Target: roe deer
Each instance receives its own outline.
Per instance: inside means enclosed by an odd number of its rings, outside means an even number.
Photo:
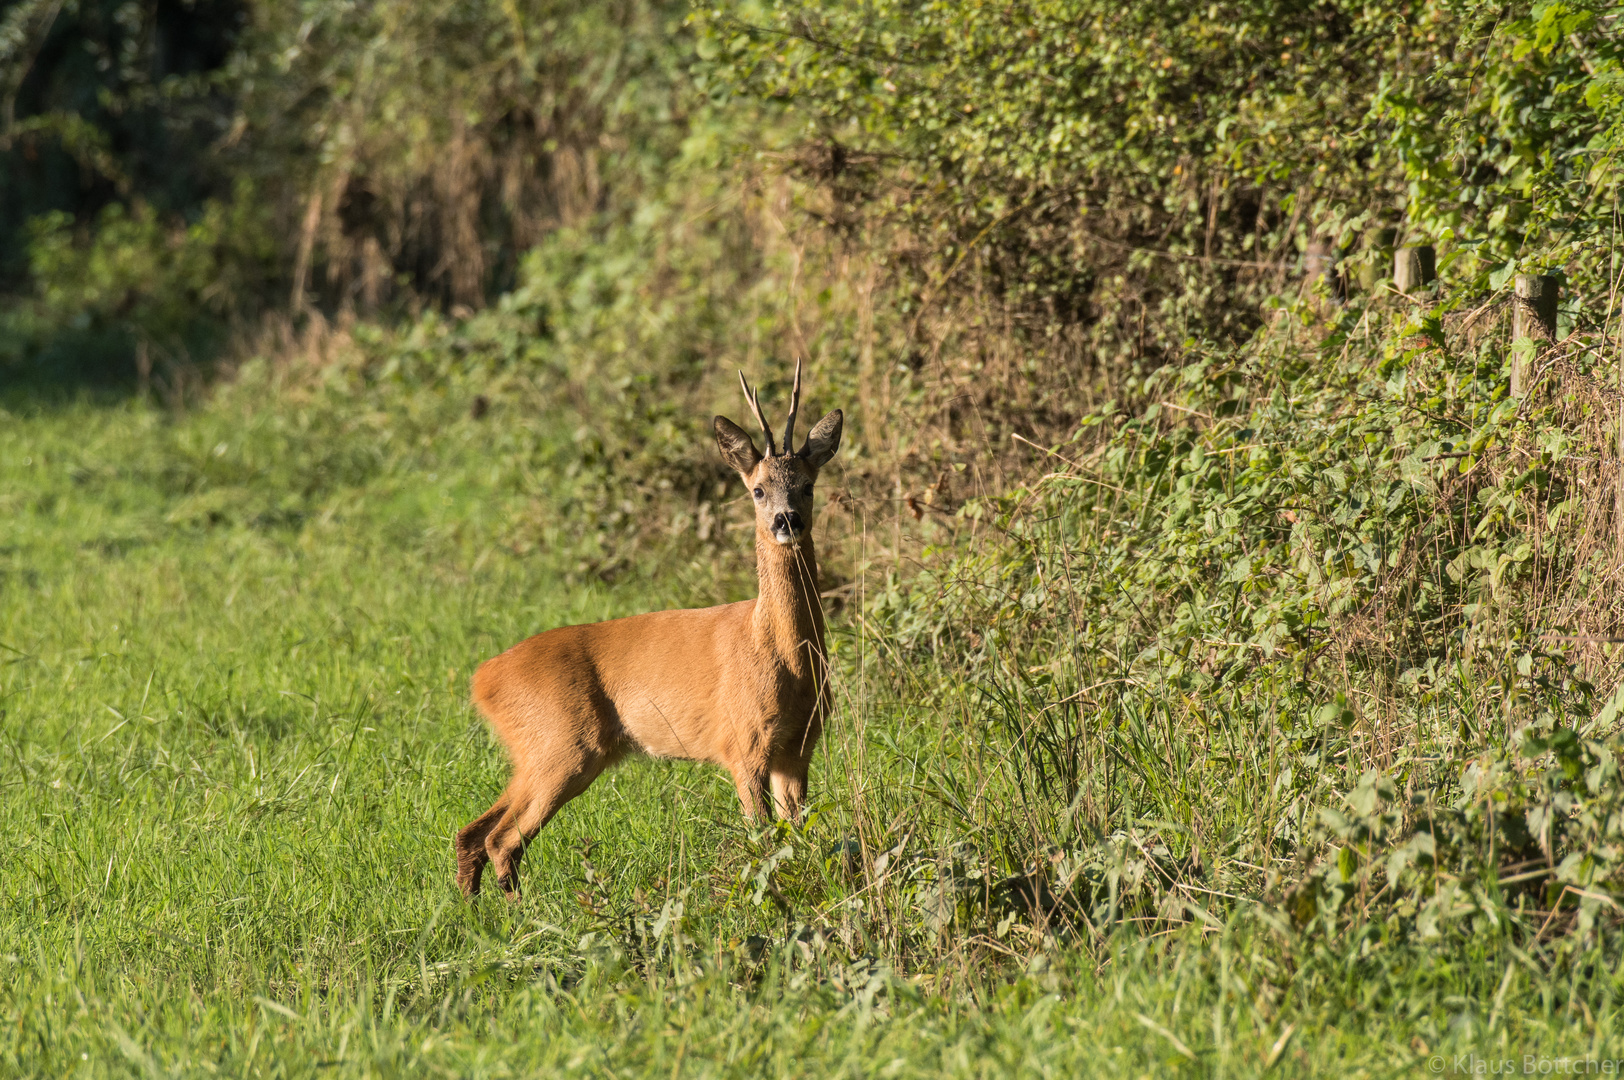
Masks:
[[[781,452],[776,446],[758,400],[740,373],[741,386],[767,441],[764,457],[746,432],[723,416],[714,417],[713,430],[723,459],[741,475],[755,502],[759,598],[702,609],[663,611],[540,633],[479,666],[472,680],[472,699],[509,750],[513,775],[499,800],[456,835],[457,883],[468,897],[478,893],[483,868],[491,862],[502,890],[517,899],[519,862],[526,846],[564,804],[584,791],[603,770],[628,753],[711,762],[730,770],[746,815],[754,818],[768,811],[767,790],[778,814],[797,818],[828,701],[824,621],[818,597],[818,573],[811,533],[814,481],[840,446],[842,411],[832,411],[812,428],[800,450],[791,453],[800,389],[798,362]]]

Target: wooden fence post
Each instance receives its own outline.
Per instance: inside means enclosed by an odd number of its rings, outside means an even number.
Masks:
[[[1436,262],[1435,249],[1428,245],[1401,247],[1395,250],[1393,276],[1395,285],[1399,292],[1407,294],[1435,280],[1436,276]]]
[[[1555,275],[1533,275],[1519,274],[1515,277],[1513,319],[1513,339],[1530,338],[1536,341],[1553,342],[1556,334],[1556,316],[1559,285]],[[1527,393],[1528,361],[1520,354],[1514,353],[1511,377],[1511,397],[1522,398]]]
[[[1379,278],[1382,261],[1388,258],[1398,232],[1392,228],[1379,228],[1366,231],[1363,241],[1364,249],[1372,252],[1371,261],[1364,262],[1360,269],[1358,283],[1360,289],[1368,294],[1374,289]]]
[[[1332,238],[1316,237],[1308,246],[1303,255],[1304,289],[1311,292],[1323,279],[1332,302],[1340,304],[1346,300],[1347,291],[1345,278],[1339,267],[1339,253]]]

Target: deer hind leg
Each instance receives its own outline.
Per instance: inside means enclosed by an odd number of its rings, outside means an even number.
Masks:
[[[482,872],[489,859],[486,844],[488,834],[506,813],[510,802],[510,792],[505,791],[492,807],[458,832],[455,839],[455,849],[457,861],[457,883],[464,895],[471,898],[479,893]]]
[[[543,777],[531,777],[521,785],[518,776],[510,787],[510,798],[503,815],[485,836],[485,848],[499,885],[512,901],[519,898],[517,871],[526,846],[567,802],[584,792],[610,762],[603,754],[586,752],[573,764],[575,768],[560,768]]]

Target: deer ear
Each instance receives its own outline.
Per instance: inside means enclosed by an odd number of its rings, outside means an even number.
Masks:
[[[718,415],[713,419],[713,429],[721,455],[728,464],[741,474],[746,475],[752,472],[762,457],[745,431],[725,417]]]
[[[798,454],[804,461],[815,469],[821,469],[835,454],[839,447],[842,433],[843,419],[842,411],[837,409],[823,417],[811,430]]]

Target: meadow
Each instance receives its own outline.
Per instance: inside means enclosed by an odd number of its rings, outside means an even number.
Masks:
[[[1608,975],[1553,977],[1506,935],[1469,935],[1451,946],[1315,936],[1252,904],[1171,922],[1155,935],[1103,924],[1092,934],[1009,901],[987,907],[981,932],[918,923],[942,867],[1021,814],[1017,790],[986,763],[1011,757],[1011,744],[937,718],[954,700],[950,680],[928,697],[895,692],[857,618],[835,620],[839,712],[813,771],[813,812],[801,827],[749,830],[725,775],[702,766],[634,761],[604,777],[546,828],[525,859],[523,903],[461,899],[453,885],[450,834],[487,804],[506,778],[501,753],[466,702],[467,675],[481,659],[546,626],[749,595],[741,551],[642,567],[609,585],[570,566],[567,543],[516,555],[512,522],[536,520],[535,502],[568,490],[569,425],[510,386],[478,420],[469,404],[488,379],[451,377],[426,385],[282,377],[256,364],[201,407],[177,414],[141,400],[11,403],[1,433],[4,568],[3,961],[4,1072],[18,1076],[187,1075],[1155,1075],[1170,1071],[1377,1076],[1423,1068],[1431,1053],[1603,1058],[1619,1045]],[[1247,795],[1166,774],[1162,812],[1245,821]],[[980,828],[930,791],[977,785]],[[1172,754],[1193,753],[1194,731],[1173,733]]]

